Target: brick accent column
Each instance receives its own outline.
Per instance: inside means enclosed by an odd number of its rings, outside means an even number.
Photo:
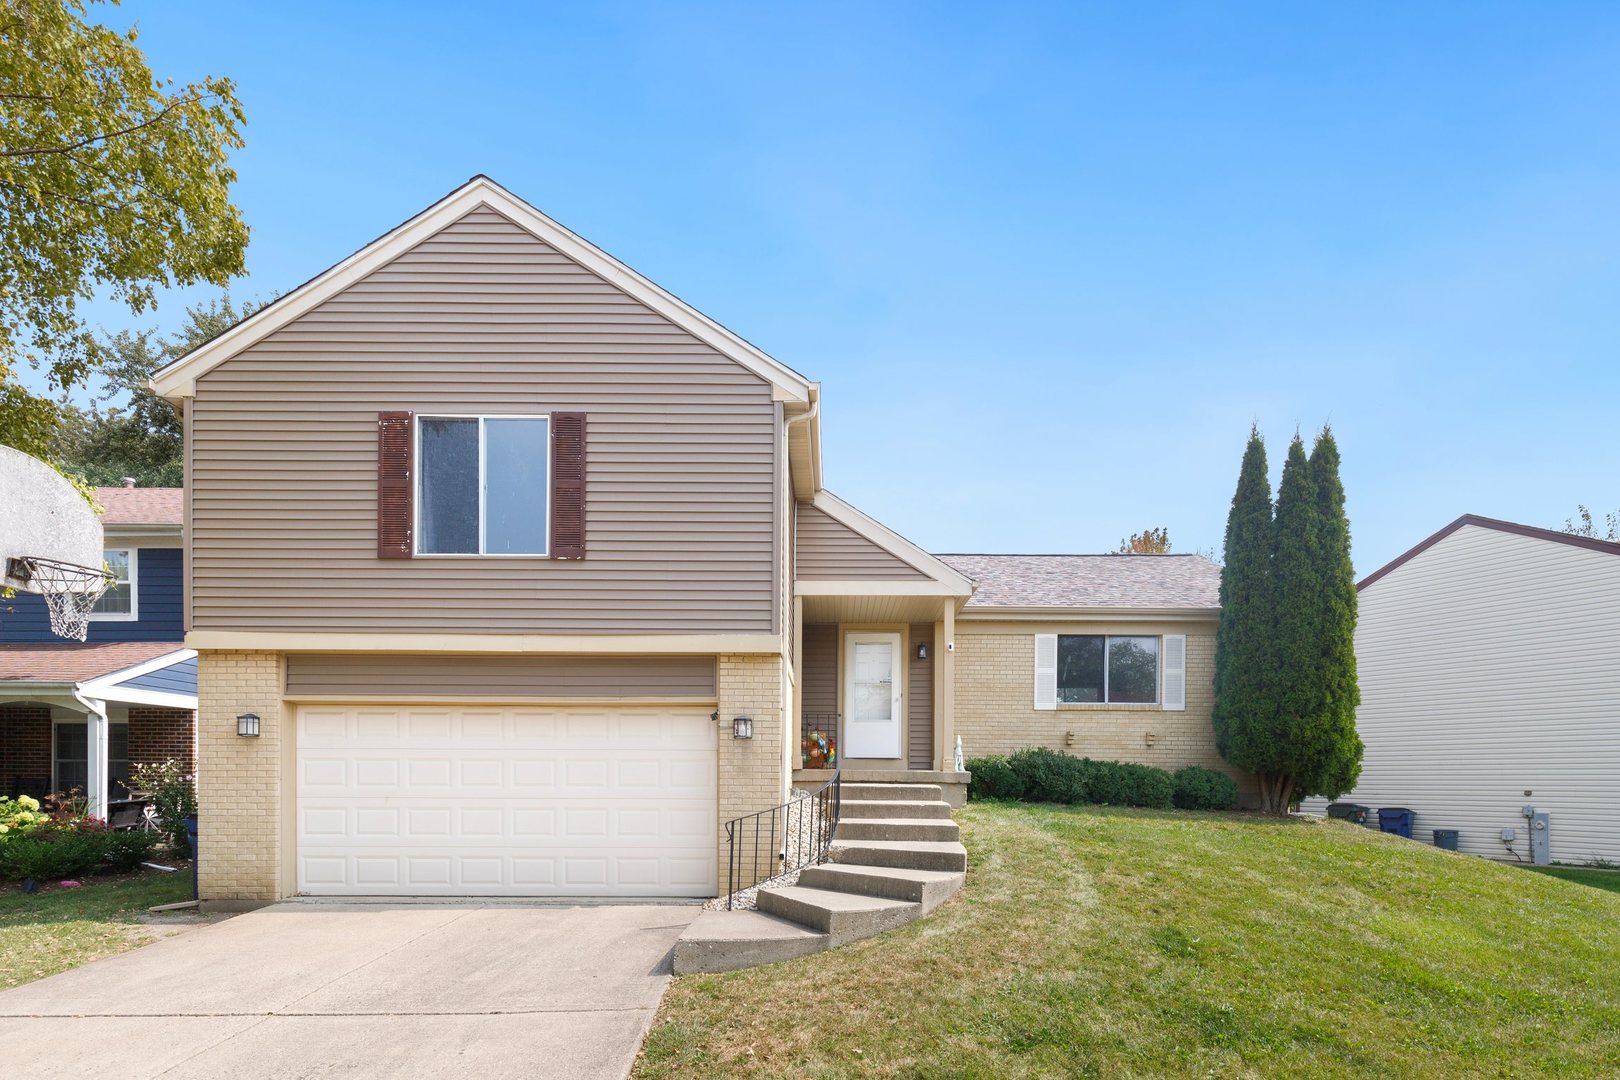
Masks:
[[[50,779],[52,772],[52,720],[50,707],[43,704],[26,702],[0,704],[0,796],[10,796],[16,779],[22,777]]]
[[[725,654],[718,657],[718,693],[719,713],[718,782],[720,831],[718,838],[718,890],[725,890],[728,851],[723,825],[728,820],[781,804],[785,796],[784,745],[783,658],[769,655]],[[756,863],[750,841],[744,875],[774,873],[778,847],[763,843]],[[753,718],[753,739],[738,740],[732,737],[732,720],[739,715]]]
[[[199,890],[203,901],[272,901],[282,896],[280,871],[282,850],[283,730],[280,657],[278,653],[207,651],[199,653],[198,776],[199,824]],[[255,739],[237,736],[237,714],[252,711],[261,717],[261,735]]]

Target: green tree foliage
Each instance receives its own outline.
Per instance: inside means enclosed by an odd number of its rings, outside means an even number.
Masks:
[[[1313,446],[1309,461],[1316,502],[1316,583],[1318,604],[1317,651],[1314,659],[1319,700],[1310,716],[1308,753],[1301,765],[1297,786],[1300,794],[1312,794],[1335,798],[1354,787],[1361,770],[1363,746],[1356,729],[1355,714],[1360,701],[1354,641],[1357,613],[1357,597],[1338,447],[1329,427],[1324,427]]]
[[[211,77],[179,87],[153,76],[131,30],[124,33],[89,21],[84,0],[0,0],[0,441],[44,458],[61,410],[50,398],[27,391],[18,379],[22,363],[45,371],[48,389],[57,394],[85,384],[100,358],[79,312],[80,304],[97,296],[111,297],[138,314],[152,307],[158,289],[204,282],[222,286],[242,272],[248,231],[228,192],[237,175],[227,161],[229,151],[242,146],[243,114],[231,80]]]
[[[1306,745],[1309,720],[1321,699],[1320,677],[1314,666],[1319,647],[1321,605],[1317,577],[1319,567],[1316,492],[1303,442],[1297,433],[1290,445],[1279,486],[1273,530],[1271,571],[1272,627],[1271,661],[1275,672],[1270,733],[1274,746],[1268,770],[1257,770],[1264,810],[1284,813],[1293,797],[1299,770],[1310,748]]]
[[[1168,554],[1171,550],[1171,544],[1166,526],[1148,529],[1141,533],[1133,534],[1128,538],[1121,541],[1116,554]]]
[[[1282,814],[1302,796],[1320,794],[1334,797],[1355,785],[1363,750],[1353,722],[1359,700],[1353,643],[1356,601],[1337,445],[1325,428],[1310,455],[1296,434],[1285,462],[1273,518],[1258,435],[1251,435],[1229,521],[1216,666],[1216,735],[1222,756],[1258,777],[1263,810]]]
[[[123,331],[92,341],[97,369],[105,380],[105,391],[89,411],[67,407],[52,443],[52,453],[66,471],[94,485],[116,486],[125,477],[134,477],[139,486],[180,486],[183,482],[183,426],[174,407],[150,391],[149,381],[156,371],[215,337],[262,306],[251,302],[238,308],[228,296],[188,308],[186,325],[177,333],[164,340],[151,331]]]
[[[1251,429],[1226,527],[1220,591],[1221,612],[1216,644],[1214,728],[1219,752],[1230,762],[1257,773],[1275,769],[1270,724],[1274,714],[1271,659],[1272,615],[1270,557],[1272,544],[1273,514],[1264,443],[1257,429]]]

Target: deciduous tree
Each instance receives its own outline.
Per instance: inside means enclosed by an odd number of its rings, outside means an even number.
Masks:
[[[21,364],[41,369],[52,395],[84,384],[99,360],[78,309],[92,297],[107,296],[138,314],[151,307],[160,288],[206,282],[222,286],[241,272],[248,231],[228,192],[237,175],[228,163],[228,152],[240,147],[244,117],[231,80],[211,77],[178,87],[151,73],[133,31],[119,31],[89,21],[84,0],[0,0],[0,441],[43,457],[60,412],[50,396],[33,393],[19,379]]]
[[[1148,528],[1142,533],[1133,534],[1120,542],[1117,554],[1167,554],[1172,550],[1167,527]]]

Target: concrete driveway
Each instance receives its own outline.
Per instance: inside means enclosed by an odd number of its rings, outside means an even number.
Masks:
[[[669,954],[678,935],[701,911],[697,906],[514,906],[286,904],[268,907],[0,994],[0,1054],[9,1075],[31,1078],[109,1075],[122,1078],[479,1077],[621,1078],[626,1075],[669,979]]]

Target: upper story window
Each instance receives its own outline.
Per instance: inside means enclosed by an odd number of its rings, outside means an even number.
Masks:
[[[550,424],[549,417],[419,416],[417,439],[418,469],[416,553],[420,555],[548,555]]]
[[[1159,673],[1159,638],[1144,636],[1059,635],[1057,639],[1057,701],[1061,703],[1155,703],[1158,699]]]
[[[114,621],[128,621],[136,619],[138,614],[135,577],[136,555],[135,549],[109,549],[104,552],[104,560],[109,571],[110,583],[92,609],[91,618],[95,620]]]

